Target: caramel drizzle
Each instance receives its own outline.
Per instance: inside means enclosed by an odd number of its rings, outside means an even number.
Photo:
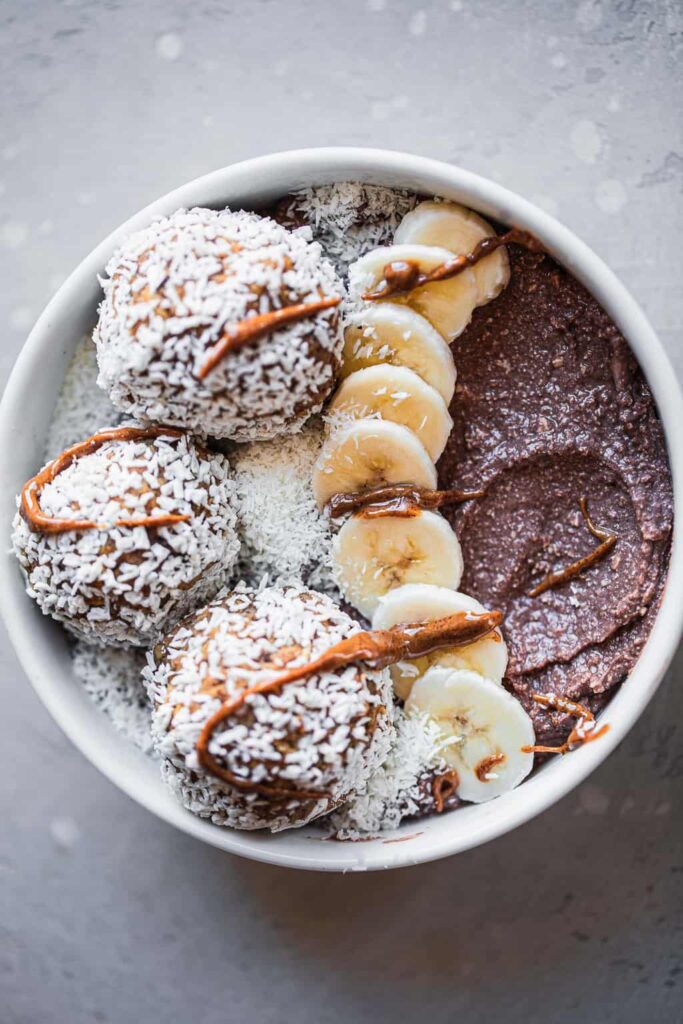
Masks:
[[[211,373],[227,354],[250,342],[256,341],[277,329],[291,323],[313,316],[327,309],[335,307],[342,301],[340,297],[332,297],[309,303],[300,303],[246,318],[236,324],[226,328],[221,338],[212,346],[206,359],[196,375],[200,381]]]
[[[104,430],[68,448],[48,464],[36,475],[24,484],[21,495],[21,511],[31,530],[48,534],[56,534],[74,530],[109,529],[106,525],[87,520],[54,518],[42,512],[39,502],[43,488],[80,457],[92,454],[109,441],[135,441],[163,436],[177,438],[184,436],[181,430],[156,426],[143,428],[123,427]],[[118,527],[156,527],[172,525],[189,520],[191,515],[162,514],[157,516],[147,516],[136,519],[121,519],[111,525]]]
[[[276,692],[286,685],[317,673],[329,672],[358,661],[368,662],[373,668],[383,668],[403,660],[411,660],[425,656],[441,648],[469,645],[499,627],[503,617],[499,610],[484,613],[460,612],[426,623],[418,623],[398,626],[388,630],[362,631],[337,643],[317,658],[307,663],[285,671],[271,679],[245,689],[222,705],[205,723],[196,745],[198,761],[205,770],[239,789],[252,791],[264,796],[281,799],[331,799],[330,793],[266,785],[242,778],[220,765],[208,748],[217,727],[244,706],[249,697]]]
[[[385,486],[358,493],[340,493],[333,495],[327,503],[325,509],[330,518],[338,518],[346,514],[355,514],[358,518],[371,519],[391,516],[407,518],[417,516],[422,509],[436,509],[446,505],[458,504],[485,496],[485,490],[468,491],[459,489],[437,490],[421,489],[411,484],[398,484],[391,486]]]
[[[493,235],[482,239],[471,253],[454,256],[431,270],[422,272],[417,262],[399,260],[388,263],[383,270],[383,280],[381,286],[375,291],[367,292],[361,296],[366,301],[382,300],[397,295],[406,294],[423,285],[453,278],[479,263],[483,259],[505,245],[510,244],[521,245],[533,252],[544,252],[543,247],[529,232],[514,228],[501,235]]]
[[[475,774],[480,782],[485,782],[490,781],[488,777],[492,770],[505,762],[506,756],[500,751],[481,760],[475,767]]]
[[[438,775],[433,779],[431,787],[432,795],[434,801],[436,813],[441,813],[444,811],[446,802],[452,796],[456,795],[460,782],[458,773],[454,770],[449,770]]]
[[[595,728],[595,718],[591,711],[583,705],[552,693],[545,694],[537,693],[531,693],[532,700],[542,706],[555,709],[569,715],[576,717],[578,721],[563,744],[557,747],[538,745],[525,746],[521,748],[523,752],[555,754],[566,754],[575,746],[592,742],[605,734],[609,729],[609,724],[605,724],[598,729]]]
[[[557,572],[551,572],[528,592],[529,597],[536,597],[549,589],[559,586],[575,577],[601,560],[615,545],[618,539],[618,535],[594,524],[588,512],[587,497],[581,496],[579,503],[581,513],[588,529],[595,538],[601,541],[590,553]]]

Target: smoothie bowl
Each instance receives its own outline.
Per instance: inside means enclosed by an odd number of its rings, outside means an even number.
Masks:
[[[0,570],[1,610],[22,664],[43,702],[78,748],[128,795],[184,831],[225,850],[272,863],[318,870],[367,870],[415,864],[476,846],[530,819],[584,779],[622,739],[658,687],[680,635],[683,556],[674,523],[682,479],[681,396],[666,357],[640,309],[607,267],[567,229],[517,195],[458,168],[405,154],[351,148],[281,153],[225,168],[182,187],[139,213],[94,250],[64,284],[34,327],[13,371],[1,407],[3,530],[12,543]]]

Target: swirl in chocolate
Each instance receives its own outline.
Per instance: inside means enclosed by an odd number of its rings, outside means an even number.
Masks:
[[[377,301],[396,296],[408,294],[415,289],[424,285],[453,278],[477,264],[486,257],[507,244],[517,244],[533,252],[543,252],[543,246],[529,232],[514,228],[501,235],[492,235],[482,239],[471,253],[456,255],[429,271],[421,271],[418,263],[408,260],[399,260],[388,263],[384,268],[382,282],[377,290],[364,293],[361,297],[367,301]]]
[[[282,327],[299,320],[314,316],[327,309],[335,307],[341,302],[341,297],[332,297],[309,303],[299,303],[265,313],[248,317],[236,324],[227,327],[218,342],[212,346],[204,363],[198,372],[197,377],[202,380],[217,367],[228,353],[248,343],[253,342]]]
[[[356,493],[341,493],[333,495],[326,505],[325,510],[330,518],[338,518],[349,513],[364,519],[388,517],[415,517],[423,510],[437,509],[445,505],[454,505],[485,496],[485,490],[476,490],[468,491],[459,489],[437,490],[421,489],[412,484],[395,484]]]
[[[618,539],[617,535],[595,525],[591,519],[588,510],[586,496],[581,496],[579,503],[581,513],[588,529],[595,538],[601,541],[589,554],[575,561],[561,570],[550,573],[529,591],[529,597],[536,597],[551,588],[559,586],[572,579],[598,562],[614,547]]]
[[[25,483],[21,496],[21,511],[32,532],[54,534],[77,530],[108,529],[104,525],[88,520],[54,518],[42,512],[40,505],[40,495],[44,487],[52,481],[78,458],[92,454],[108,442],[120,442],[146,440],[161,437],[177,438],[182,436],[182,431],[172,428],[158,426],[141,428],[125,427],[104,430],[68,448],[48,464],[37,474]],[[190,520],[190,515],[162,514],[132,519],[121,518],[113,526],[126,528],[167,526]]]
[[[282,672],[272,679],[244,689],[235,697],[228,701],[205,723],[196,745],[198,761],[205,770],[237,788],[256,792],[263,796],[279,799],[322,799],[330,794],[265,785],[241,778],[220,765],[208,748],[215,730],[220,724],[240,710],[251,696],[276,692],[286,685],[317,673],[331,672],[348,664],[359,661],[367,662],[374,668],[383,668],[401,661],[420,658],[442,648],[464,646],[473,643],[495,630],[502,621],[502,614],[496,610],[484,613],[460,612],[426,623],[407,624],[390,629],[358,632],[334,645],[315,660]]]

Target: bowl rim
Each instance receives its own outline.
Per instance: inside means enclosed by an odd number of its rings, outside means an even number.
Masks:
[[[188,834],[221,849],[267,863],[312,870],[359,871],[408,866],[448,856],[485,843],[532,819],[583,781],[623,739],[652,698],[676,650],[683,624],[683,544],[678,527],[678,512],[683,506],[683,433],[678,429],[683,397],[670,361],[643,312],[620,280],[590,248],[557,219],[501,185],[455,165],[404,152],[356,147],[321,147],[273,153],[232,164],[199,177],[165,194],[125,221],[87,255],[56,292],[33,327],[11,371],[0,406],[0,447],[12,442],[32,388],[32,380],[55,327],[73,305],[83,304],[82,297],[124,235],[181,206],[236,204],[230,196],[263,192],[282,195],[298,185],[350,180],[382,183],[455,199],[497,219],[531,230],[557,259],[591,291],[620,328],[637,357],[653,393],[663,425],[673,481],[675,518],[670,565],[662,602],[649,637],[635,667],[608,705],[610,731],[598,742],[574,751],[569,758],[555,759],[517,789],[490,803],[461,809],[457,814],[402,825],[393,836],[362,843],[322,843],[306,830],[293,830],[274,836],[223,829],[188,813],[162,790],[164,784],[141,783],[141,773],[150,761],[119,734],[106,736],[112,725],[88,729],[55,682],[49,659],[48,619],[35,637],[36,620],[12,555],[0,560],[0,610],[19,661],[43,704],[74,745],[111,781],[141,805]],[[6,513],[22,481],[16,479],[6,459],[0,462],[0,486]],[[457,826],[448,827],[448,819],[457,818]]]

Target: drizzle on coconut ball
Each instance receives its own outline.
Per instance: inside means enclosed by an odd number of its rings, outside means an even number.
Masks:
[[[129,426],[105,430],[63,452],[23,487],[14,521],[13,544],[25,577],[27,591],[44,613],[62,622],[74,635],[114,645],[147,645],[195,607],[212,598],[226,580],[239,554],[233,486],[226,457],[208,451],[203,445],[174,428]]]
[[[248,211],[181,210],[130,236],[106,266],[107,277],[101,281],[105,295],[94,334],[99,364],[98,382],[118,408],[141,419],[174,424],[201,434],[243,440],[267,439],[299,429],[310,415],[320,410],[333,385],[340,361],[343,341],[339,306],[344,288],[317,242],[310,242],[310,228],[291,232],[271,219]]]
[[[184,621],[149,654],[145,677],[153,707],[152,733],[165,780],[189,810],[218,824],[244,829],[269,828],[274,831],[302,825],[328,812],[361,789],[386,756],[392,736],[390,677],[386,669],[371,669],[360,662],[310,674],[277,690],[247,696],[239,708],[211,728],[212,721],[240,692],[298,666],[305,666],[336,643],[360,631],[360,627],[326,596],[297,585],[250,590],[241,583],[235,590]],[[217,771],[208,769],[200,754],[203,737]],[[240,785],[227,783],[221,775],[230,774]]]

